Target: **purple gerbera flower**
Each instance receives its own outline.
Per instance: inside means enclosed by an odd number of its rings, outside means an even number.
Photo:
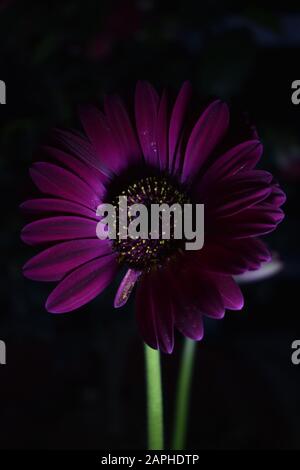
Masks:
[[[187,114],[190,106],[191,90],[189,83],[184,83],[170,111],[165,93],[160,97],[149,83],[139,82],[136,89],[135,102],[135,121],[131,120],[121,100],[115,96],[105,99],[104,113],[93,107],[84,108],[81,112],[81,120],[85,133],[56,131],[56,145],[44,149],[57,163],[39,162],[31,167],[31,177],[45,197],[27,201],[21,205],[26,210],[44,217],[24,226],[21,238],[30,245],[52,244],[24,265],[24,275],[31,279],[43,281],[60,281],[47,299],[46,307],[49,312],[62,313],[77,309],[99,295],[113,279],[120,268],[126,265],[127,271],[116,295],[115,307],[125,304],[133,288],[137,283],[136,304],[137,321],[145,342],[152,347],[170,353],[173,349],[175,327],[188,338],[199,340],[203,337],[203,315],[222,319],[226,309],[239,310],[243,305],[243,295],[232,277],[257,268],[263,263],[270,260],[270,252],[258,237],[272,231],[283,218],[281,207],[286,197],[269,172],[254,169],[262,153],[262,146],[256,136],[226,148],[226,139],[229,123],[228,105],[220,101],[213,101],[191,126]],[[128,196],[133,203],[143,201],[150,205],[159,198],[160,202],[169,204],[185,200],[205,204],[205,246],[200,251],[185,251],[174,239],[166,243],[155,240],[99,240],[96,234],[97,223],[96,208],[103,202],[112,202],[121,194]]]

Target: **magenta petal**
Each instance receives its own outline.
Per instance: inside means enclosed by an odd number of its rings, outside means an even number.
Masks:
[[[172,297],[170,293],[166,288],[167,279],[165,277],[164,272],[158,271],[157,273],[151,274],[151,282],[153,287],[154,297],[154,306],[156,314],[156,322],[158,343],[161,350],[166,353],[172,353],[174,345],[174,315],[172,303]]]
[[[80,119],[83,127],[88,138],[93,147],[96,152],[98,159],[101,154],[101,141],[99,140],[99,136],[102,136],[103,132],[104,122],[104,118],[103,114],[97,107],[93,106],[84,106],[80,107],[79,114]]]
[[[285,193],[281,190],[281,188],[276,185],[273,185],[272,187],[272,191],[266,202],[267,202],[274,207],[277,208],[281,207],[286,201],[286,197]]]
[[[74,216],[58,216],[39,220],[26,225],[23,229],[21,235],[22,240],[29,245],[62,240],[86,238],[96,238],[96,230],[97,222],[92,220]]]
[[[184,182],[193,177],[196,176],[199,170],[219,142],[220,142],[227,130],[229,122],[229,113],[227,105],[218,100],[210,105],[202,114],[193,129],[187,145],[184,161],[182,176],[182,181]]]
[[[99,157],[91,143],[86,139],[73,132],[56,129],[55,134],[56,140],[64,146],[68,150],[74,155],[79,158],[88,165],[89,165],[108,176],[108,171],[103,165]]]
[[[238,213],[258,203],[267,198],[271,191],[272,190],[268,187],[257,190],[252,190],[254,191],[247,190],[235,193],[233,191],[230,195],[232,198],[232,200],[219,205],[219,207],[214,208],[214,214],[221,217],[230,216]]]
[[[209,281],[208,278],[204,278],[201,273],[197,275],[196,271],[190,271],[187,275],[187,279],[182,279],[181,286],[181,292],[178,298],[175,294],[175,303],[180,306],[181,313],[179,313],[180,319],[176,315],[175,317],[177,326],[179,329],[178,322],[182,321],[182,317],[194,315],[196,320],[198,316],[204,315],[219,319],[224,317],[225,310],[221,296],[213,282]]]
[[[175,320],[175,325],[178,330],[185,336],[193,340],[200,341],[204,335],[204,331],[203,316],[197,307],[189,302],[186,305],[182,304],[173,303],[174,312]],[[184,308],[180,307],[184,306]]]
[[[168,153],[167,130],[167,100],[166,93],[164,92],[161,99],[159,107],[158,116],[156,126],[156,133],[158,149],[159,161],[159,165],[161,170],[166,170],[168,166]]]
[[[239,287],[236,283],[231,276],[215,275],[213,279],[223,300],[224,305],[225,309],[238,310],[243,309],[244,301],[243,295]]]
[[[208,185],[209,185],[217,181],[218,182],[225,178],[232,176],[244,170],[248,170],[254,168],[262,155],[263,147],[261,143],[257,140],[251,140],[242,143],[231,149],[217,159],[208,169],[203,176],[200,183],[204,191]]]
[[[213,189],[206,194],[203,200],[204,204],[207,200],[207,203],[209,212],[214,214],[214,216],[229,216],[244,210],[264,200],[271,194],[272,190],[269,183],[270,174],[266,172],[256,171],[242,172],[238,174],[218,183],[215,189]],[[215,184],[211,187],[214,188]]]
[[[137,271],[130,269],[129,268],[121,283],[116,294],[116,296],[114,302],[114,307],[117,308],[124,306],[129,298],[132,291],[138,279],[141,274],[141,271]]]
[[[242,196],[250,192],[267,188],[271,194],[273,176],[268,171],[253,169],[251,170],[245,170],[236,174],[212,183],[207,186],[200,181],[197,183],[196,190],[196,198],[207,204],[208,203],[211,205],[220,206],[222,201],[225,202],[232,199],[239,199],[240,195]]]
[[[145,274],[138,285],[136,297],[136,312],[138,325],[145,342],[151,347],[155,349],[159,349],[167,353],[171,353],[174,345],[174,327],[173,312],[171,299],[164,288],[165,282],[159,273]]]
[[[115,255],[108,255],[101,258],[89,262],[75,270],[59,283],[57,287],[52,292],[48,298],[46,304],[46,309],[52,313],[63,313],[74,310],[89,302],[103,291],[113,279],[116,274],[118,267]]]
[[[192,92],[192,88],[189,82],[185,82],[182,86],[175,103],[172,112],[170,121],[169,132],[169,170],[177,172],[179,161],[176,165],[175,159],[176,153],[183,130],[185,117],[187,108],[190,101]]]
[[[103,198],[105,191],[104,183],[108,183],[110,179],[101,172],[95,168],[92,168],[76,158],[72,156],[67,153],[52,147],[46,146],[42,148],[52,157],[59,161],[87,183],[100,198]]]
[[[187,273],[180,269],[177,271],[175,267],[175,269],[169,268],[167,271],[167,283],[163,283],[165,287],[167,284],[170,294],[175,326],[184,336],[194,340],[201,340],[204,334],[203,315],[199,308],[198,301],[195,290],[194,285],[191,281],[191,276],[187,281]]]
[[[80,111],[80,115],[83,126],[94,148],[94,150],[100,162],[102,167],[107,168],[110,173],[116,174],[122,171],[128,165],[128,161],[124,156],[124,150],[122,147],[121,142],[117,140],[116,133],[109,123],[107,117],[95,107],[91,106],[82,107]]]
[[[69,201],[61,199],[51,198],[40,198],[26,201],[20,205],[20,208],[25,211],[34,214],[38,214],[50,212],[57,213],[64,213],[65,215],[69,213],[87,217],[92,219],[99,220],[99,217],[97,216],[95,211],[74,202]]]
[[[79,112],[79,116],[86,134],[93,148],[99,162],[102,157],[101,153],[102,151],[101,144],[104,136],[107,129],[110,134],[107,122],[104,117],[103,113],[94,106],[81,106]]]
[[[134,132],[127,112],[121,100],[118,96],[110,96],[106,98],[104,103],[106,116],[108,121],[108,123],[112,130],[116,140],[118,142],[120,155],[128,163],[137,163],[141,157],[141,150],[138,144],[137,137]]]
[[[196,262],[200,269],[204,271],[227,274],[239,274],[243,272],[248,269],[248,265],[240,254],[232,248],[231,250],[224,246],[219,244],[205,243],[203,249],[196,253]]]
[[[192,256],[196,259],[197,266],[203,271],[234,275],[242,273],[250,269],[258,269],[261,263],[270,260],[270,253],[264,244],[259,240],[252,238],[248,239],[236,240],[222,240],[222,243],[217,244],[207,243],[204,248]]]
[[[224,317],[225,311],[224,305],[220,294],[214,283],[210,281],[208,277],[206,278],[202,276],[202,273],[197,274],[196,272],[191,270],[189,278],[185,282],[183,279],[183,290],[182,294],[184,294],[186,298],[185,303],[191,309],[196,310],[203,315],[204,315],[219,319]],[[184,286],[184,282],[187,284]]]
[[[184,147],[184,135],[182,134],[178,142],[173,159],[172,168],[172,173],[177,177],[181,174],[183,165],[185,148]]]
[[[223,235],[224,239],[226,238],[239,239],[251,237],[257,237],[269,233],[274,230],[279,223],[284,219],[284,212],[280,209],[274,209],[273,206],[264,205],[264,201],[260,205],[256,205],[232,216],[221,219],[218,219],[218,229],[216,226],[216,230]]]
[[[154,88],[147,82],[139,81],[136,86],[135,103],[135,107],[136,123],[140,142],[146,162],[152,165],[158,165],[158,150],[156,138],[156,123],[158,114],[159,98]]]
[[[245,239],[229,241],[224,241],[224,247],[228,246],[235,247],[241,253],[241,257],[245,260],[247,260],[248,265],[248,269],[257,269],[260,265],[262,263],[270,261],[272,256],[271,253],[267,247],[264,242],[257,238],[253,238],[249,239]]]
[[[96,209],[100,203],[100,199],[92,189],[83,181],[72,173],[58,166],[49,163],[39,162],[33,165],[30,171],[31,177],[41,192],[73,201],[86,206],[92,209]]]
[[[149,283],[144,276],[138,285],[136,295],[136,311],[137,321],[139,328],[141,334],[145,342],[151,347],[158,350],[159,346],[157,336],[157,331],[155,319],[155,312],[153,308],[153,299],[152,294]]]
[[[49,248],[43,251],[29,260],[23,268],[24,275],[28,278],[33,280],[48,281],[55,281],[60,280],[69,272],[75,268],[95,258],[108,254],[112,252],[111,243],[97,239],[84,239],[82,240],[75,240],[64,242]]]

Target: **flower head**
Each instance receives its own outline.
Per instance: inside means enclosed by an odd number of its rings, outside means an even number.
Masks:
[[[203,336],[203,317],[223,318],[226,309],[239,310],[243,305],[243,296],[233,277],[258,268],[270,259],[270,252],[258,237],[274,230],[284,216],[280,207],[285,201],[284,194],[269,172],[254,169],[262,153],[262,146],[255,134],[248,139],[226,148],[226,137],[229,125],[229,113],[227,105],[219,100],[211,103],[190,127],[188,118],[191,101],[191,86],[184,83],[171,110],[165,93],[160,97],[149,83],[139,82],[136,89],[135,102],[135,119],[131,119],[121,100],[114,96],[105,99],[104,113],[93,107],[82,108],[80,115],[84,133],[56,130],[55,145],[44,149],[56,163],[40,162],[32,165],[31,176],[37,187],[46,196],[22,203],[22,208],[41,217],[23,228],[22,238],[28,245],[44,244],[51,245],[26,263],[23,274],[31,279],[45,281],[60,281],[47,299],[46,308],[51,313],[63,313],[79,308],[100,294],[113,279],[120,268],[126,265],[127,271],[116,294],[115,307],[123,306],[133,289],[137,285],[136,300],[137,321],[144,340],[152,347],[170,353],[174,344],[174,327],[191,339],[200,340]],[[148,206],[157,203],[202,203],[205,208],[205,243],[200,251],[186,251],[180,240],[146,239],[132,239],[100,240],[95,233],[99,218],[96,214],[97,207],[105,201],[114,204],[119,195],[125,195],[132,204],[142,202]]]

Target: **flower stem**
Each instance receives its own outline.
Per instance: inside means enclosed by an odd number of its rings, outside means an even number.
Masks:
[[[159,351],[151,348],[145,344],[146,379],[147,383],[147,401],[148,423],[148,450],[163,450],[163,445],[164,441],[163,436],[163,407],[162,392],[161,379],[160,356]]]
[[[177,385],[176,407],[175,412],[175,422],[172,446],[172,450],[183,450],[185,446],[189,407],[190,391],[192,379],[192,372],[194,361],[196,345],[196,342],[189,339],[185,338],[180,366],[179,377]]]

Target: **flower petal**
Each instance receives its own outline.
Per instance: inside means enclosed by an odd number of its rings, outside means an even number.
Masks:
[[[259,239],[249,238],[251,239],[231,240],[223,240],[216,243],[211,242],[204,244],[203,248],[194,254],[188,254],[188,256],[196,261],[196,265],[202,271],[234,275],[235,274],[240,274],[251,269],[258,269],[261,263],[270,260],[270,252],[263,243]]]
[[[128,162],[124,156],[124,152],[120,142],[116,138],[116,133],[110,124],[106,116],[94,106],[87,106],[85,107],[81,107],[80,112],[80,117],[84,128],[98,158],[101,163],[101,166],[107,169],[110,173],[117,174],[127,167]]]
[[[96,232],[97,222],[89,219],[73,216],[57,216],[32,222],[24,227],[21,234],[21,237],[24,242],[30,245],[61,240],[88,238],[96,238]]]
[[[61,281],[58,285],[52,292],[48,298],[46,304],[46,309],[52,313],[63,313],[74,310],[89,302],[103,291],[113,279],[116,274],[118,268],[118,264],[116,260],[116,255],[108,255],[99,259],[93,260],[78,268]]]
[[[92,219],[99,220],[99,217],[97,216],[95,211],[74,202],[69,201],[61,199],[51,198],[40,198],[26,201],[20,205],[20,209],[33,214],[49,213],[53,212],[55,213],[74,214],[87,217]]]
[[[106,176],[110,176],[108,169],[103,165],[95,149],[91,143],[85,138],[81,136],[74,132],[56,129],[54,135],[57,141],[64,146],[67,150],[87,164],[101,172]]]
[[[270,195],[264,203],[267,203],[271,205],[276,208],[278,208],[282,206],[286,201],[286,196],[282,189],[279,186],[275,184],[273,185],[272,186],[272,191]]]
[[[190,281],[192,276],[190,272],[189,280],[187,282],[187,275],[183,276],[183,271],[175,271],[168,268],[168,282],[170,291],[172,294],[172,304],[175,326],[184,336],[194,340],[202,340],[204,333],[203,315],[195,298],[195,291],[191,292],[191,285]]]
[[[138,144],[137,137],[134,132],[127,112],[121,100],[118,96],[107,96],[104,102],[105,111],[108,123],[119,145],[119,151],[121,156],[128,164],[138,162],[141,157],[141,150]]]
[[[168,166],[168,153],[167,130],[167,100],[166,93],[164,92],[161,99],[158,112],[158,117],[156,123],[156,132],[155,132],[157,140],[159,161],[160,169],[162,170],[166,170]]]
[[[216,159],[216,161],[210,166],[201,179],[201,187],[205,190],[210,185],[215,182],[218,182],[225,178],[232,176],[244,170],[253,169],[261,157],[263,150],[262,144],[257,140],[248,140],[234,147]]]
[[[241,310],[244,304],[244,300],[243,295],[239,287],[236,283],[231,276],[221,275],[215,275],[214,273],[213,281],[216,285],[219,292],[222,298],[222,300],[226,309],[235,310]]]
[[[270,184],[270,180],[272,177],[269,173],[258,170],[240,173],[218,183],[216,187],[212,186],[203,197],[204,205],[206,202],[206,211],[209,211],[210,215],[221,217],[230,216],[246,209],[268,198],[272,191]]]
[[[159,103],[159,98],[154,88],[147,82],[139,81],[136,86],[135,103],[135,111],[138,134],[144,157],[147,163],[157,166],[158,164],[158,149],[156,137],[156,125]]]
[[[190,302],[185,304],[183,300],[182,302],[178,303],[173,303],[174,310],[175,324],[176,327],[184,336],[196,341],[200,341],[204,335],[204,329],[203,316],[198,307],[194,304]]]
[[[49,248],[43,251],[29,260],[23,268],[23,272],[26,277],[33,280],[46,281],[54,281],[61,280],[67,273],[81,265],[95,258],[106,255],[112,252],[111,245],[106,241],[95,239],[84,239],[82,240],[75,240],[64,242]]]
[[[105,190],[104,184],[109,182],[109,178],[101,172],[95,168],[92,168],[76,158],[61,150],[57,149],[53,147],[44,146],[43,148],[47,154],[59,161],[64,165],[87,183],[100,198],[104,198],[103,197]]]
[[[196,176],[199,170],[216,146],[221,141],[227,130],[229,122],[229,113],[227,105],[221,101],[217,100],[210,105],[202,114],[193,129],[190,137],[188,141],[184,160],[182,176],[182,181],[185,182],[192,177]]]
[[[173,309],[170,297],[164,288],[165,283],[162,274],[158,273],[144,274],[138,285],[136,297],[136,312],[138,325],[145,342],[151,347],[155,349],[159,349],[166,353],[171,353],[173,349],[174,343]]]
[[[209,279],[200,275],[193,270],[191,270],[189,275],[186,280],[186,284],[184,287],[183,292],[185,297],[184,301],[190,310],[196,310],[203,315],[204,315],[219,319],[224,317],[225,311],[224,305],[220,294],[214,283],[209,281]]]
[[[273,207],[273,206],[263,202],[259,205],[255,205],[237,214],[227,217],[218,219],[218,222],[215,231],[222,234],[223,238],[239,239],[251,237],[257,237],[269,233],[274,230],[279,223],[283,220],[284,214],[282,210]]]
[[[39,161],[38,163],[34,163],[30,171],[30,174],[34,182],[41,192],[73,201],[86,206],[91,209],[96,209],[100,203],[100,199],[92,189],[83,181],[72,173],[56,165]]]
[[[175,158],[177,149],[182,133],[187,108],[191,99],[192,89],[191,85],[187,80],[182,86],[174,105],[171,116],[169,130],[169,170],[176,172],[179,167],[179,161]]]
[[[114,303],[114,307],[117,308],[124,306],[129,298],[132,291],[138,279],[141,274],[141,271],[137,271],[132,269],[128,269],[119,287],[115,297]]]
[[[214,209],[214,213],[220,217],[224,217],[233,215],[238,213],[260,202],[268,197],[272,190],[268,187],[257,189],[249,190],[251,189],[246,189],[242,191],[234,193],[234,192],[230,194],[230,200],[220,205]]]

